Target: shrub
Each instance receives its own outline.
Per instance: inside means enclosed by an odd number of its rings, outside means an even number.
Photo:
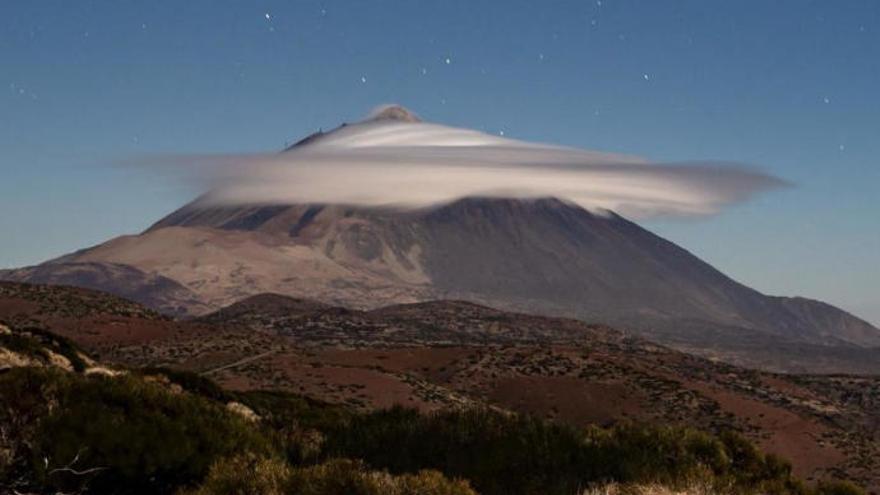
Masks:
[[[352,412],[341,406],[333,405],[307,397],[280,391],[254,390],[243,392],[230,392],[233,398],[249,407],[259,414],[268,424],[277,429],[282,429],[292,424],[296,424],[299,428],[306,429],[328,430],[336,428],[344,424],[353,416]]]
[[[603,480],[622,482],[660,482],[665,483],[701,476],[724,473],[730,465],[730,459],[723,445],[711,435],[693,430],[666,426],[658,427],[635,424],[622,424],[610,429],[589,428],[586,433],[586,440],[590,453],[592,468],[590,481]]]
[[[340,406],[331,405],[312,399],[280,391],[249,391],[232,393],[234,398],[252,409],[260,416],[263,427],[272,432],[274,437],[280,441],[290,462],[296,464],[315,461],[321,454],[325,439],[323,432],[337,428],[346,423],[353,414]]]
[[[29,418],[28,438],[22,438],[20,443],[30,451],[30,468],[37,486],[62,490],[79,490],[86,484],[92,493],[148,493],[167,492],[180,485],[200,480],[216,459],[243,451],[266,452],[271,450],[268,440],[244,420],[226,411],[222,405],[197,396],[170,392],[166,387],[131,376],[114,377],[84,376],[48,369],[20,368],[0,376],[0,403],[9,405],[4,410],[3,424],[19,414]]]
[[[34,438],[39,418],[45,415],[47,405],[40,392],[42,385],[41,374],[20,369],[13,369],[4,372],[0,377],[0,450],[2,454],[0,461],[0,486],[9,487],[27,486],[33,478],[33,471],[31,467],[32,452],[30,446]]]
[[[36,327],[27,327],[21,331],[29,334],[34,338],[39,340],[50,349],[68,359],[75,372],[83,372],[86,368],[86,363],[82,357],[85,353],[75,344],[71,340],[43,329]]]
[[[721,488],[701,480],[692,480],[687,482],[668,485],[657,483],[640,483],[628,484],[612,483],[592,486],[577,495],[740,495],[759,494],[754,492],[744,492]]]
[[[14,352],[45,362],[50,360],[49,351],[62,356],[68,360],[75,371],[80,372],[85,370],[86,364],[81,355],[81,351],[69,340],[37,327],[27,327],[13,330],[13,333],[5,334],[0,334],[0,347],[4,347]]]
[[[41,344],[33,338],[18,334],[0,334],[0,348],[5,348],[12,352],[20,354],[30,358],[36,359],[44,362],[49,360],[49,355]]]
[[[154,376],[160,376],[179,386],[188,392],[207,398],[219,401],[226,402],[232,400],[231,395],[213,381],[195,372],[181,370],[177,370],[165,367],[147,367],[139,370],[140,374],[147,377]]]
[[[468,482],[463,480],[450,480],[441,473],[434,470],[423,470],[414,475],[404,475],[397,478],[397,482],[400,495],[477,495]]]
[[[574,493],[581,482],[581,467],[586,466],[582,438],[575,429],[523,416],[499,414],[485,410],[478,410],[421,415],[416,411],[399,408],[392,409],[355,417],[342,429],[328,433],[326,452],[331,456],[361,458],[374,467],[388,469],[394,473],[414,472],[424,469],[437,469],[448,476],[469,479],[480,493],[488,494],[535,493]]]
[[[284,495],[291,473],[291,469],[284,461],[274,458],[262,457],[250,453],[234,457],[223,459],[213,464],[207,476],[201,486],[194,490],[186,492],[183,495]]]
[[[145,380],[140,373],[117,377],[85,376],[52,368],[16,368],[0,374],[0,486],[14,487],[21,492],[68,492],[113,494],[170,493],[182,486],[199,485],[190,495],[234,494],[363,495],[473,495],[469,482],[483,495],[571,495],[587,487],[614,487],[622,495],[649,495],[650,487],[711,493],[786,495],[865,495],[851,483],[829,482],[810,490],[792,476],[789,462],[763,453],[741,435],[730,432],[715,436],[685,428],[634,424],[584,430],[531,417],[482,409],[425,414],[399,407],[360,415],[335,406],[281,392],[228,392],[196,374],[159,369],[142,371],[149,376],[160,374],[168,380]],[[239,401],[256,411],[262,421],[253,424],[226,409],[225,401]]]
[[[392,476],[385,472],[369,471],[362,462],[340,459],[329,461],[323,464],[295,470],[290,481],[288,493],[300,495],[476,495],[467,482],[449,480],[436,471],[420,471],[415,474],[406,474],[399,476]]]
[[[850,482],[846,481],[823,481],[818,484],[816,491],[817,495],[865,495],[865,493],[862,489]]]
[[[445,412],[426,415],[399,407],[354,417],[328,432],[324,452],[326,456],[362,459],[371,466],[397,473],[415,472],[422,469],[436,469],[448,476],[469,479],[477,490],[484,495],[517,494],[571,494],[586,486],[607,482],[673,485],[694,482],[740,491],[752,490],[775,494],[805,494],[804,486],[791,477],[791,465],[775,456],[766,456],[742,436],[731,432],[718,437],[687,428],[636,424],[622,424],[609,428],[591,427],[585,431],[525,416],[503,414],[487,410]]]
[[[298,495],[477,495],[465,481],[449,480],[436,471],[421,471],[415,474],[393,476],[385,472],[368,470],[362,462],[343,459],[334,459],[319,465],[293,469],[280,460],[247,455],[220,461],[213,466],[201,487],[181,495],[281,495],[285,494]]]

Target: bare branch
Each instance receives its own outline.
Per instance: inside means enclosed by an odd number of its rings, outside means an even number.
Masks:
[[[109,469],[106,467],[95,467],[82,470],[73,469],[73,467],[80,459],[82,453],[84,452],[85,448],[81,448],[74,457],[67,465],[57,468],[48,471],[48,475],[59,473],[69,473],[78,476],[82,476]],[[48,468],[48,459],[45,459],[45,462]]]

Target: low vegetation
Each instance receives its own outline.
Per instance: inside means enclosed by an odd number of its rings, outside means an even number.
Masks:
[[[281,460],[242,455],[231,459],[223,460],[214,465],[202,485],[183,495],[213,495],[246,494],[279,495],[285,494],[312,495],[344,494],[349,495],[477,495],[464,480],[450,480],[437,471],[425,470],[416,473],[393,476],[383,471],[371,470],[362,462],[339,458],[315,465],[293,468]]]
[[[577,429],[567,425],[486,409],[449,411],[427,414],[399,407],[363,414],[283,392],[231,392],[196,374],[156,368],[111,375],[71,372],[58,367],[14,367],[0,374],[0,486],[22,493],[73,493],[118,494],[177,493],[184,495],[256,494],[343,495],[466,495],[537,494],[646,495],[671,490],[692,493],[799,495],[860,495],[859,488],[845,483],[822,483],[810,488],[792,476],[789,462],[763,453],[736,432],[716,436],[690,429],[639,424],[621,424],[607,428]],[[67,356],[80,356],[74,347],[41,334],[6,334],[0,345],[39,355],[48,346]]]
[[[245,450],[263,454],[271,452],[270,441],[243,419],[210,400],[190,394],[175,394],[162,385],[131,376],[110,377],[77,375],[50,368],[17,368],[0,375],[0,424],[5,455],[0,469],[9,485],[19,484],[51,491],[76,491],[87,487],[94,493],[165,493],[179,486],[202,479],[215,459]]]
[[[585,431],[524,416],[502,414],[486,410],[452,411],[428,415],[400,408],[356,416],[328,435],[325,450],[329,455],[359,458],[374,466],[400,473],[433,467],[450,476],[469,479],[481,494],[570,494],[585,486],[607,482],[676,484],[686,481],[701,480],[719,489],[780,494],[805,494],[810,491],[791,475],[791,465],[775,456],[765,455],[741,436],[731,433],[717,437],[690,429],[631,424],[623,424],[610,428],[591,428]]]
[[[43,362],[50,362],[53,354],[60,356],[68,362],[74,371],[80,372],[85,370],[86,364],[83,353],[77,349],[75,345],[67,339],[36,327],[24,327],[14,331],[0,332],[0,347],[28,358]],[[9,328],[1,323],[2,328]]]

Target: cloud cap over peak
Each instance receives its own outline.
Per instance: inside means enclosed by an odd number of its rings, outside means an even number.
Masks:
[[[140,162],[173,165],[195,180],[198,187],[212,191],[204,200],[222,204],[266,204],[339,203],[369,206],[421,207],[450,201],[467,196],[509,197],[559,197],[594,211],[609,210],[634,218],[661,216],[698,216],[715,214],[728,205],[744,201],[761,192],[785,186],[787,182],[746,166],[724,162],[652,163],[640,157],[509,139],[481,132],[420,121],[413,113],[396,104],[376,108],[366,120],[311,137],[281,153],[266,154],[170,156]]]

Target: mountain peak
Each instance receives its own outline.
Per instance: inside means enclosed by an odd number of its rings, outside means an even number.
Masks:
[[[402,106],[397,104],[389,104],[376,107],[369,115],[366,121],[394,121],[414,123],[421,122],[421,120],[416,114]]]

